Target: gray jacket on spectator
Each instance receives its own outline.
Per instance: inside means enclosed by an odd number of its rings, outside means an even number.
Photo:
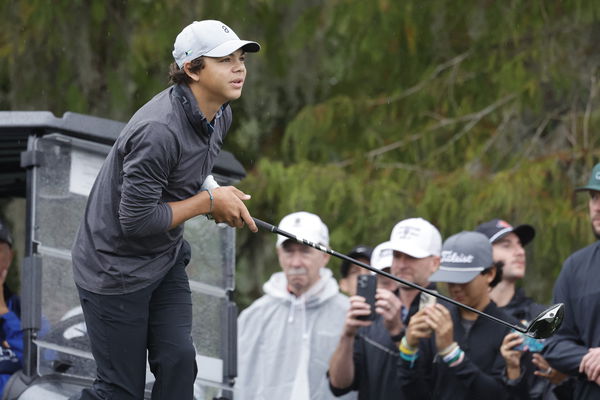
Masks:
[[[236,400],[289,400],[293,399],[314,400],[335,399],[329,388],[326,373],[330,358],[336,347],[341,333],[349,304],[348,298],[339,292],[338,286],[329,269],[322,268],[320,279],[303,295],[297,298],[287,290],[287,280],[283,272],[275,273],[263,287],[265,295],[257,300],[240,314],[238,321],[238,376],[235,396]],[[356,394],[347,394],[344,399],[356,399]]]

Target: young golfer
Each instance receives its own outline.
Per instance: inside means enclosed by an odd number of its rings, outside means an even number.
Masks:
[[[210,214],[215,220],[237,228],[246,224],[253,232],[257,229],[244,203],[250,197],[234,187],[218,187],[210,174],[232,121],[229,102],[240,97],[246,75],[246,53],[260,51],[257,42],[240,40],[230,27],[219,21],[206,20],[193,23],[184,28],[175,40],[170,75],[173,85],[158,94],[135,113],[118,138],[103,165],[90,194],[85,212],[72,250],[73,268],[97,370],[96,379],[92,387],[82,392],[80,399],[140,399],[144,397],[146,355],[155,378],[152,399],[192,399],[196,373],[195,352],[191,338],[192,313],[191,296],[185,268],[190,258],[190,247],[183,239],[183,222],[197,215]]]

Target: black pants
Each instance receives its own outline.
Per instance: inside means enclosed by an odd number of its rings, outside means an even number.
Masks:
[[[99,399],[143,399],[145,386],[146,356],[147,350],[150,368],[156,378],[152,391],[152,400],[167,400],[171,399],[184,400],[193,399],[193,385],[197,371],[194,349],[191,336],[192,312],[191,292],[185,268],[189,260],[189,245],[184,242],[177,261],[165,277],[146,288],[135,292],[121,295],[100,295],[78,288],[92,350],[97,366],[97,376],[92,388],[83,390],[80,399]]]

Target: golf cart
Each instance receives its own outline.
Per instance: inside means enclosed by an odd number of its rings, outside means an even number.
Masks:
[[[68,112],[61,119],[48,112],[0,112],[0,197],[24,197],[26,202],[25,220],[12,222],[25,226],[25,237],[15,240],[25,240],[23,260],[20,270],[22,312],[21,316],[24,339],[23,369],[12,376],[4,389],[3,400],[55,399],[67,399],[92,383],[95,376],[95,364],[92,356],[76,289],[73,281],[70,250],[86,204],[86,200],[98,171],[112,144],[125,125],[119,122]],[[233,380],[236,375],[236,328],[237,308],[230,298],[234,287],[235,245],[235,230],[198,216],[186,222],[185,237],[192,247],[192,259],[187,269],[192,293],[194,320],[192,333],[197,355],[198,374],[194,389],[194,399],[233,399]],[[222,185],[232,184],[246,176],[243,167],[229,152],[222,151],[213,170],[213,177]],[[146,399],[150,397],[154,377],[147,369]]]

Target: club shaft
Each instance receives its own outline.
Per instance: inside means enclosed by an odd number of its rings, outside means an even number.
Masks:
[[[498,318],[461,303],[443,295],[433,290],[422,287],[416,284],[397,277],[389,273],[377,269],[367,264],[345,255],[322,245],[310,241],[304,238],[298,237],[288,232],[284,231],[273,225],[259,219],[253,218],[256,224],[261,228],[297,241],[321,251],[352,263],[379,275],[386,277],[404,285],[418,290],[472,312],[492,320],[522,333],[526,333],[527,329],[517,326]]]

